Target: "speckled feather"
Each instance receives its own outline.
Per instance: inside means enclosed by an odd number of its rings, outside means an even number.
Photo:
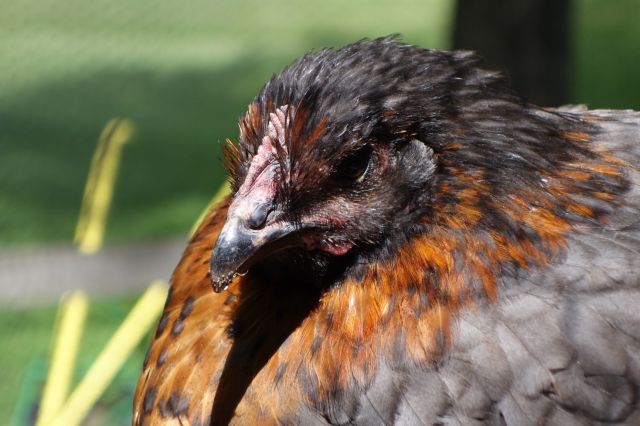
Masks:
[[[208,275],[211,250],[222,227],[233,195],[213,209],[193,237],[173,275],[170,295],[147,356],[134,401],[134,424],[422,424],[575,425],[590,424],[640,424],[638,389],[640,382],[640,195],[640,114],[632,111],[589,111],[583,108],[542,109],[526,103],[506,89],[501,75],[478,68],[478,58],[467,52],[443,52],[420,49],[386,38],[307,55],[273,78],[255,99],[240,123],[240,140],[229,145],[226,155],[235,192],[240,187],[278,109],[286,105],[285,136],[276,151],[283,176],[277,198],[293,221],[310,214],[334,217],[342,206],[341,235],[357,243],[347,255],[337,258],[292,250],[277,253],[232,282],[227,292],[213,294]],[[331,178],[343,160],[366,143],[373,147],[381,172],[353,189]]]

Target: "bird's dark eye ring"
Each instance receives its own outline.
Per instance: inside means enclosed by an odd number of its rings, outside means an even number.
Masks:
[[[365,145],[365,146],[352,153],[343,159],[336,171],[336,176],[339,180],[360,182],[366,174],[370,166],[372,154],[372,149],[370,145]]]

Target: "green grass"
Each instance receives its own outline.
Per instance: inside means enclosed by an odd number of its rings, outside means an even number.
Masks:
[[[219,151],[220,141],[237,135],[236,120],[266,79],[305,51],[325,46],[337,46],[362,38],[402,32],[406,41],[432,47],[445,47],[451,4],[445,0],[384,2],[331,0],[322,2],[194,1],[188,2],[56,1],[26,0],[19,2],[3,2],[0,26],[0,246],[71,240],[91,155],[102,127],[113,117],[130,117],[138,127],[137,138],[125,148],[107,235],[107,240],[135,240],[185,233],[223,179]]]
[[[636,0],[619,0],[615,2],[603,0],[577,0],[574,21],[574,38],[576,49],[574,54],[575,64],[575,77],[573,81],[574,102],[587,104],[593,108],[629,108],[640,110],[640,24],[640,3]]]
[[[53,328],[57,310],[55,305],[28,309],[3,309],[0,313],[0,339],[4,348],[0,353],[0,363],[3,367],[3,377],[0,381],[0,418],[7,420],[15,414],[17,399],[22,399],[23,411],[34,413],[46,375],[46,365],[49,361]],[[118,297],[91,301],[81,344],[75,375],[76,382],[84,375],[108,340],[132,307],[135,301],[133,297]],[[136,350],[114,380],[90,415],[88,424],[126,424],[131,414],[131,402],[148,342],[144,341]],[[35,376],[34,383],[28,384],[23,382],[30,376]]]

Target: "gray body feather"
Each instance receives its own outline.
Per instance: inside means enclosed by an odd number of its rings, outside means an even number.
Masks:
[[[640,170],[640,114],[634,111],[588,111],[604,119],[599,139],[610,151],[630,165],[627,176],[631,183],[624,205],[613,212],[606,226],[585,226],[569,236],[566,257],[552,266],[531,271],[520,271],[502,279],[498,303],[487,302],[461,314],[454,327],[454,343],[450,352],[436,368],[398,373],[383,367],[372,387],[361,399],[361,407],[377,407],[373,412],[394,414],[375,417],[364,415],[357,419],[356,424],[438,425],[640,425],[639,389],[640,385]],[[376,385],[386,389],[387,393],[376,390]]]

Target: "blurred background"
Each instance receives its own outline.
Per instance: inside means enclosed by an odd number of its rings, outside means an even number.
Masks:
[[[60,297],[75,289],[84,289],[90,301],[72,384],[78,383],[150,281],[157,278],[167,280],[188,237],[191,226],[224,181],[219,148],[226,137],[237,137],[237,119],[266,80],[304,52],[325,47],[338,47],[362,38],[401,33],[403,41],[429,48],[469,48],[479,50],[491,66],[506,69],[514,86],[530,100],[542,104],[583,103],[592,108],[640,108],[640,0],[572,0],[472,0],[320,1],[298,2],[242,0],[179,1],[71,0],[0,0],[0,346],[0,424],[34,424],[49,366]],[[122,151],[102,246],[94,255],[80,254],[72,243],[97,141],[113,118],[125,119],[135,131]],[[82,423],[89,425],[129,424],[133,392],[148,340],[143,339]]]

